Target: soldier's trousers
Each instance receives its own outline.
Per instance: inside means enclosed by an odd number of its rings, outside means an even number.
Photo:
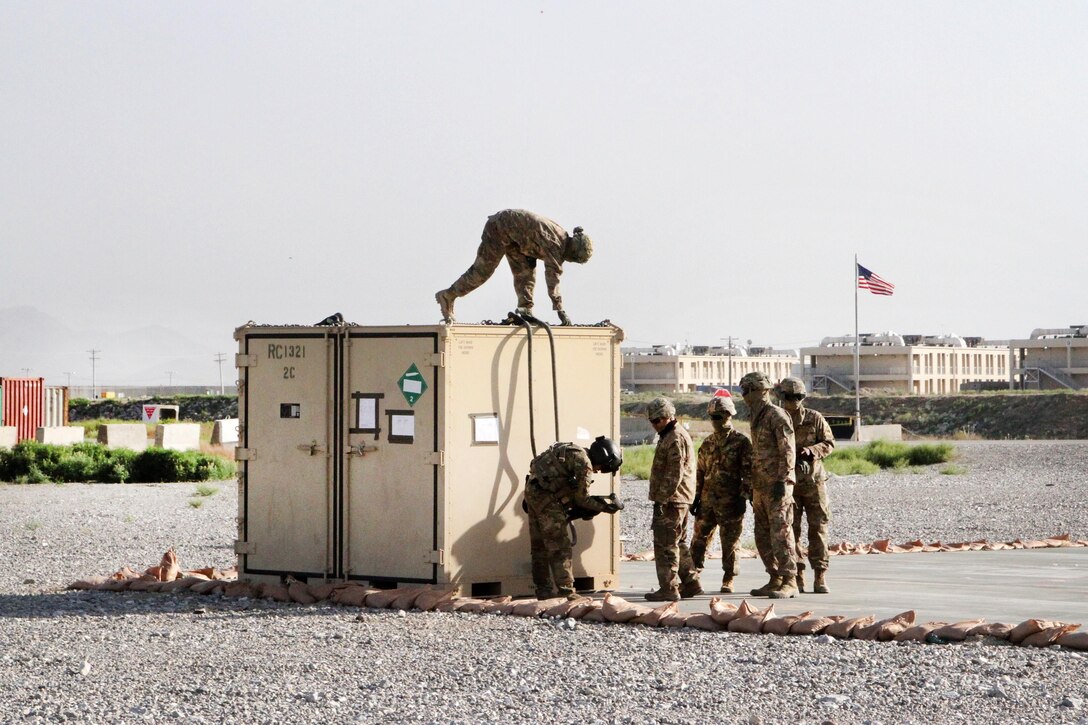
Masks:
[[[725,578],[735,578],[739,572],[739,564],[737,556],[746,506],[746,500],[738,495],[732,503],[713,509],[706,505],[695,520],[690,550],[694,568],[700,572],[704,567],[706,551],[712,541],[715,530],[720,529],[722,552],[722,565]]]
[[[816,482],[795,485],[793,494],[794,502],[793,529],[798,551],[797,567],[799,571],[805,569],[801,549],[802,517],[807,516],[808,523],[807,530],[807,557],[814,571],[826,570],[829,566],[828,547],[828,526],[831,519],[825,483]]]
[[[572,568],[572,543],[570,537],[566,510],[551,494],[531,489],[526,492],[526,502],[528,510],[531,557],[531,571],[535,591],[539,595],[549,594],[552,590],[552,580],[560,596],[574,592],[574,580]]]
[[[514,278],[514,285],[519,307],[529,308],[533,307],[533,296],[535,285],[535,271],[537,259],[523,254],[513,247],[509,248],[502,236],[491,229],[493,223],[490,219],[485,226],[475,261],[448,289],[457,297],[462,297],[484,284],[493,274],[504,256],[507,258]]]
[[[796,549],[793,528],[793,485],[787,485],[786,495],[782,499],[775,500],[771,498],[771,486],[754,486],[753,493],[754,532],[756,547],[767,572],[772,576],[791,577],[796,574]]]
[[[686,541],[687,533],[688,505],[671,503],[665,504],[654,502],[652,529],[656,569],[660,588],[665,591],[676,590],[679,585],[697,579],[698,574],[693,565],[690,552]]]

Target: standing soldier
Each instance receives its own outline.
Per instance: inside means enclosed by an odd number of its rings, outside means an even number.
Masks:
[[[757,550],[771,579],[765,586],[751,591],[752,595],[776,598],[793,598],[797,593],[795,582],[796,551],[793,530],[793,488],[795,480],[795,440],[790,417],[784,410],[768,401],[772,383],[762,371],[745,374],[740,383],[743,397],[750,411],[753,458],[751,471],[755,536]]]
[[[519,313],[532,315],[536,260],[543,260],[549,295],[563,325],[572,324],[562,306],[559,283],[563,262],[568,261],[583,264],[592,256],[592,242],[580,227],[575,227],[573,235],[568,235],[563,228],[549,219],[525,210],[507,209],[490,216],[485,224],[475,260],[468,270],[449,287],[436,293],[435,298],[439,304],[444,321],[453,322],[455,300],[473,291],[489,279],[505,255],[513,274]]]
[[[703,593],[686,541],[688,512],[694,497],[696,470],[695,450],[690,435],[677,421],[675,407],[671,401],[659,396],[649,403],[647,414],[650,422],[659,436],[650,473],[649,499],[654,502],[652,524],[655,559],[659,588],[646,594],[646,599],[652,601],[674,601],[695,596]]]
[[[593,472],[617,473],[622,464],[622,450],[610,439],[599,435],[588,450],[573,443],[557,442],[531,461],[525,497],[525,508],[528,514],[531,551],[532,576],[537,599],[546,599],[551,596],[553,579],[560,596],[574,597],[574,580],[572,566],[572,544],[568,528],[571,509],[614,514],[624,507],[612,497],[590,496],[588,492]]]
[[[828,528],[830,513],[825,483],[827,475],[821,460],[834,450],[834,438],[830,427],[821,413],[806,408],[803,403],[807,393],[803,380],[788,376],[780,381],[779,388],[784,407],[790,416],[795,433],[796,451],[796,484],[793,495],[795,507],[793,522],[794,535],[800,549],[802,516],[808,516],[808,558],[815,575],[813,593],[829,593],[824,576],[829,565],[828,550]],[[799,554],[797,562],[797,589],[804,592],[803,576],[804,563]]]
[[[732,594],[734,577],[740,572],[737,556],[747,498],[751,495],[748,486],[752,456],[752,445],[748,438],[733,428],[730,418],[737,413],[731,397],[713,397],[707,407],[714,431],[702,442],[698,452],[696,496],[691,511],[695,519],[691,548],[693,564],[697,571],[702,572],[706,551],[713,537],[715,529],[720,528],[722,552],[723,578],[720,592]]]

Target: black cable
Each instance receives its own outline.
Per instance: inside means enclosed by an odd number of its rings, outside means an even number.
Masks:
[[[537,324],[544,328],[549,338],[552,366],[553,400],[554,415],[555,441],[559,442],[560,438],[559,427],[558,395],[557,378],[557,370],[556,353],[553,333],[549,324],[535,317],[526,315],[524,318],[529,321]]]
[[[529,415],[530,441],[534,460],[537,456],[537,449],[535,439],[535,430],[533,388],[532,351],[532,338],[533,334],[532,327],[526,318],[516,312],[509,312],[509,318],[526,329],[527,333],[528,378]]]

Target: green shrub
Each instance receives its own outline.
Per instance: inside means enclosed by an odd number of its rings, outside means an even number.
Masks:
[[[10,450],[0,450],[0,480],[18,483],[69,482],[85,482],[122,483],[133,481],[153,483],[162,482],[222,480],[233,477],[235,473],[234,463],[223,458],[196,452],[181,452],[153,449],[139,453],[123,449],[110,450],[95,443],[82,443],[69,446],[48,445],[26,440]]]
[[[621,470],[621,474],[631,476],[641,480],[648,480],[655,449],[654,445],[627,446],[623,450],[624,461]]]
[[[936,444],[920,444],[912,446],[909,451],[909,460],[911,465],[930,465],[949,461],[953,456],[954,452],[953,445],[946,443],[940,443]]]
[[[837,475],[848,475],[852,473],[870,474],[882,469],[890,469],[900,472],[912,472],[915,467],[950,461],[954,454],[953,446],[947,443],[910,445],[905,443],[882,441],[875,441],[862,446],[854,446],[837,450],[823,460],[828,471]]]
[[[856,456],[838,456],[838,451],[824,459],[825,468],[831,473],[837,475],[867,475],[881,471],[880,467],[876,464],[863,458]]]
[[[148,449],[137,455],[132,467],[132,480],[140,482],[197,482],[211,480],[223,480],[235,476],[234,464],[218,456],[212,456],[195,451],[182,452],[162,449]]]
[[[940,473],[946,475],[959,475],[964,474],[968,471],[966,467],[956,464],[951,464],[951,463],[944,466],[940,469]]]

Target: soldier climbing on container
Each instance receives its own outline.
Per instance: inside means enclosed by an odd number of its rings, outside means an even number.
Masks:
[[[525,210],[507,209],[490,216],[485,224],[475,261],[449,288],[437,292],[435,296],[445,323],[454,321],[454,300],[470,293],[489,279],[505,255],[513,274],[519,314],[532,315],[533,297],[537,260],[543,260],[549,296],[562,324],[569,325],[571,321],[563,309],[559,286],[563,262],[568,261],[584,264],[592,256],[592,242],[580,227],[575,227],[573,234],[568,235],[564,229],[549,219]]]
[[[615,496],[592,496],[588,494],[593,472],[616,473],[622,464],[622,449],[609,438],[598,436],[588,449],[570,442],[557,442],[532,460],[527,481],[524,508],[528,514],[531,551],[531,571],[537,599],[551,598],[553,580],[559,596],[575,597],[572,563],[572,542],[568,524],[572,518],[584,518],[599,513],[614,514],[623,509],[623,504],[615,500]]]

